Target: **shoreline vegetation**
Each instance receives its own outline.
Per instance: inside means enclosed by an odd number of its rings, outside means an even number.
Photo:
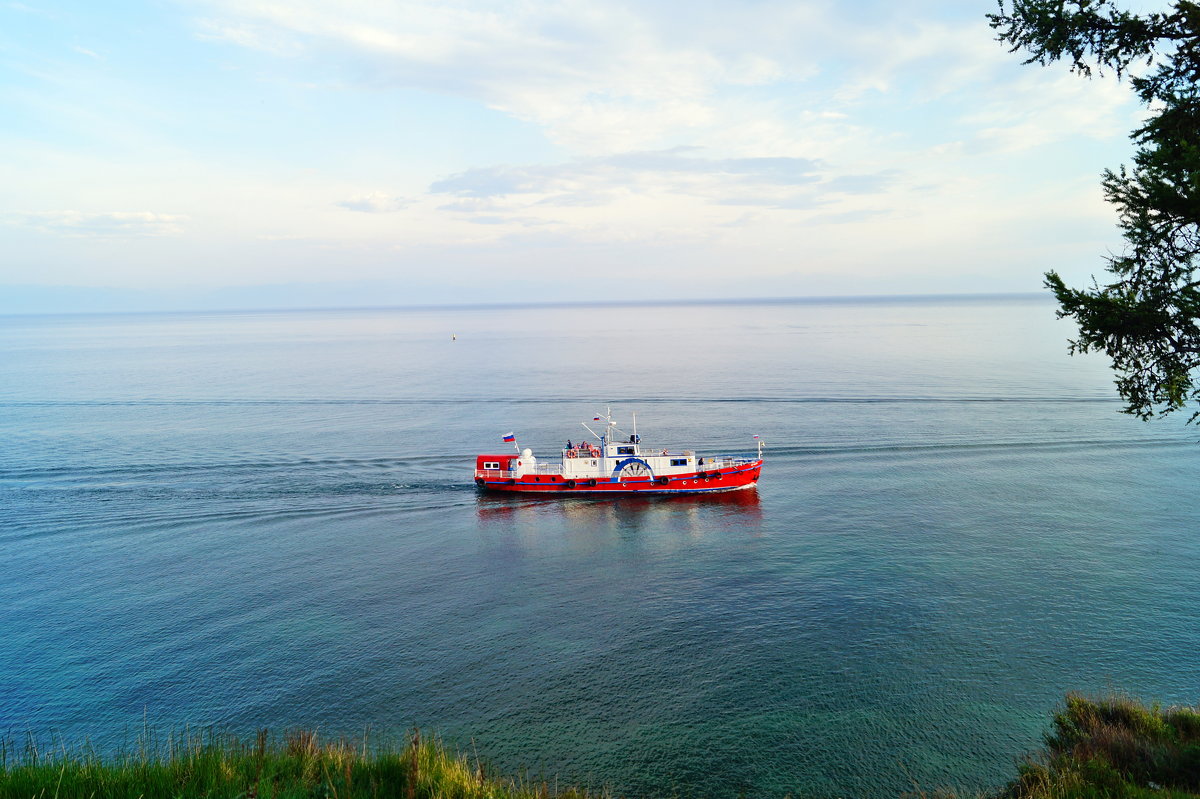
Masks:
[[[262,729],[252,742],[212,733],[177,733],[160,742],[147,732],[124,754],[103,758],[86,749],[73,752],[62,745],[43,751],[31,735],[23,745],[0,740],[0,799],[150,799],[154,797],[230,799],[366,798],[435,799],[611,799],[611,792],[493,775],[476,758],[451,751],[438,740],[416,732],[400,742],[320,741],[315,732],[295,731],[278,740]],[[1200,797],[1200,707],[1161,707],[1118,696],[1094,699],[1070,694],[1045,737],[1043,750],[1022,762],[1014,779],[989,797],[1004,799],[1178,799]],[[958,793],[919,789],[904,795],[929,799],[953,799]]]
[[[493,775],[478,761],[450,750],[437,739],[416,732],[399,741],[346,740],[321,741],[313,731],[291,731],[279,739],[261,729],[253,742],[211,732],[173,734],[163,743],[146,732],[130,751],[113,757],[100,757],[86,751],[42,750],[32,740],[17,748],[10,742],[0,743],[0,799],[132,799],[160,797],[222,799],[376,799],[425,799],[433,797],[448,799],[601,799],[608,794],[555,786],[542,782],[525,782]]]

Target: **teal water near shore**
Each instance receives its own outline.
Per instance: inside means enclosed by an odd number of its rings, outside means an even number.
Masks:
[[[1123,689],[1167,702],[1193,702],[1200,679],[1196,540],[1198,431],[1172,419],[1148,425],[1121,415],[1103,361],[1065,355],[1066,327],[1043,298],[961,298],[703,305],[400,310],[0,318],[0,713],[0,732],[36,731],[115,748],[148,723],[163,728],[204,725],[248,735],[261,726],[319,728],[324,735],[425,725],[508,773],[521,769],[630,794],[871,796],[924,786],[993,787],[1012,777],[1014,757],[1037,746],[1051,710],[1066,691]],[[504,450],[503,433],[548,456],[608,402],[622,421],[635,410],[644,443],[711,453],[752,451],[755,433],[769,442],[759,490],[707,500],[489,498],[475,494],[470,473],[475,452]]]

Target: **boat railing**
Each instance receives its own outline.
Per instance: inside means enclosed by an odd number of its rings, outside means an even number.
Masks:
[[[720,456],[716,457],[707,457],[703,458],[703,463],[698,466],[703,469],[718,468],[732,468],[745,465],[753,462],[757,459],[752,458],[731,456]]]
[[[488,479],[492,480],[499,479],[506,479],[516,477],[516,472],[509,470],[478,469],[474,471],[476,478]]]
[[[557,464],[538,464],[532,468],[526,467],[520,470],[487,470],[479,469],[475,470],[475,477],[490,480],[516,478],[523,475],[558,475],[563,472]]]

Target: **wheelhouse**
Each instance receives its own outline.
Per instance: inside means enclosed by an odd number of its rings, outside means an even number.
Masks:
[[[507,454],[493,454],[477,455],[476,473],[494,476],[499,477],[503,473],[513,471],[514,463],[518,461],[519,455],[509,453]]]

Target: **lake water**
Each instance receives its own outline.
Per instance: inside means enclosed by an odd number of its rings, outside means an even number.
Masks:
[[[251,737],[256,729],[316,728],[327,735],[426,728],[496,767],[641,796],[885,796],[921,787],[993,788],[1015,773],[1014,759],[1034,747],[1066,690],[1121,691],[1167,703],[1195,702],[1200,684],[1198,430],[1173,419],[1147,425],[1120,414],[1104,361],[1066,356],[1067,327],[1044,298],[982,298],[660,306],[397,310],[0,318],[0,733],[51,736],[113,749],[149,725],[164,730],[203,725]],[[504,452],[503,433],[548,457],[608,403],[624,429],[635,411],[644,444],[714,453],[752,452],[755,433],[769,444],[758,491],[703,498],[557,500],[477,496],[471,473],[476,452]]]

